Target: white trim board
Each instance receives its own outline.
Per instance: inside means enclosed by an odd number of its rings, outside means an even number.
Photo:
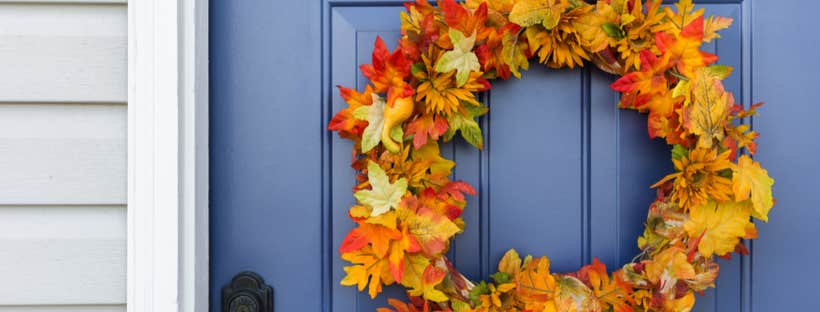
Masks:
[[[208,311],[208,21],[208,0],[144,0],[128,3],[128,188],[127,311]]]

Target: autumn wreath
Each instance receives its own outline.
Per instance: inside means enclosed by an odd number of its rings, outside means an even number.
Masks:
[[[661,7],[661,0],[599,0],[595,5],[578,0],[468,0],[464,3],[440,0],[437,6],[418,0],[401,13],[401,37],[396,50],[390,53],[381,39],[376,40],[371,63],[360,68],[370,82],[362,92],[341,87],[341,96],[350,105],[332,118],[328,128],[355,142],[353,167],[360,172],[354,192],[358,203],[349,209],[349,217],[359,225],[351,230],[340,246],[341,257],[353,264],[344,268],[347,275],[340,283],[366,289],[374,299],[384,285],[398,283],[406,287],[410,302],[388,300],[399,311],[689,311],[695,303],[695,294],[713,286],[719,270],[715,257],[747,252],[741,240],[757,237],[752,217],[765,221],[773,203],[771,188],[774,181],[749,155],[755,154],[757,133],[741,120],[755,114],[756,104],[744,110],[720,82],[730,74],[732,68],[714,64],[718,56],[698,50],[701,44],[720,37],[716,32],[731,25],[731,18],[703,16],[703,9],[695,10],[691,0],[681,0],[674,8]],[[610,87],[622,93],[619,106],[648,113],[648,136],[667,140],[676,172],[656,182],[657,199],[650,205],[644,234],[637,239],[641,253],[632,261],[610,275],[597,259],[574,273],[551,273],[547,257],[521,259],[513,249],[504,254],[491,281],[472,282],[457,271],[444,255],[451,239],[465,228],[460,216],[466,205],[464,194],[476,194],[471,185],[449,179],[455,163],[440,156],[438,140],[451,140],[457,133],[476,148],[482,148],[482,134],[476,119],[489,111],[475,96],[491,87],[488,79],[519,77],[532,57],[552,68],[583,66],[588,61],[607,72],[621,76]]]

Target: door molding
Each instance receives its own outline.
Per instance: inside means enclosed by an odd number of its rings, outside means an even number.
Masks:
[[[128,312],[145,311],[208,311],[209,256],[208,245],[208,0],[141,0],[128,3],[128,131],[127,308]]]

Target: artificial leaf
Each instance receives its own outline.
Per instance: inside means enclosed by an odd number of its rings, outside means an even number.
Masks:
[[[470,37],[466,37],[460,31],[450,28],[449,33],[450,39],[453,45],[454,49],[443,54],[439,59],[435,66],[436,71],[440,73],[447,73],[454,70],[456,71],[456,79],[458,88],[464,86],[468,80],[470,73],[482,69],[477,56],[472,50],[476,40],[476,35],[474,32]]]
[[[358,251],[342,254],[342,259],[347,260],[355,265],[345,267],[346,276],[340,283],[346,286],[357,285],[360,292],[367,286],[370,297],[375,298],[382,289],[382,285],[390,285],[395,282],[390,273],[387,259],[377,258],[368,246]]]
[[[632,311],[631,305],[632,301],[630,295],[631,287],[619,279],[619,275],[614,275],[611,280],[607,271],[605,265],[596,258],[594,258],[592,263],[582,268],[578,273],[579,279],[587,283],[590,287],[596,298],[602,303],[612,308],[613,312],[623,312]]]
[[[393,101],[399,98],[408,97],[413,95],[413,89],[404,79],[409,77],[411,64],[405,57],[401,50],[397,49],[391,54],[387,49],[385,44],[380,37],[377,37],[372,55],[372,64],[359,66],[362,72],[373,84],[376,92],[387,92],[387,103],[392,105]]]
[[[386,104],[383,98],[379,97],[376,93],[372,93],[371,105],[367,106],[360,106],[353,112],[353,116],[358,119],[367,121],[367,125],[362,134],[361,149],[363,153],[369,152],[381,142],[382,133],[384,126],[384,112]]]
[[[515,3],[509,16],[510,21],[522,27],[527,27],[540,24],[546,29],[550,30],[557,26],[560,20],[562,12],[570,5],[566,0],[520,0]]]
[[[751,199],[753,209],[752,214],[754,217],[767,222],[768,220],[768,214],[774,203],[771,190],[774,180],[770,178],[766,170],[762,168],[759,163],[754,161],[747,155],[741,155],[737,164],[733,166],[733,173],[732,177],[733,183],[733,191],[735,195],[735,201],[741,201]]]
[[[448,130],[448,124],[446,118],[435,115],[426,114],[418,117],[407,125],[407,135],[413,135],[413,142],[414,148],[418,149],[427,144],[427,139],[437,140]]]
[[[407,181],[404,177],[397,180],[391,184],[385,172],[377,163],[370,161],[367,166],[368,172],[368,178],[371,188],[370,190],[361,190],[355,193],[354,195],[360,203],[373,207],[371,215],[377,216],[387,212],[392,208],[396,208],[401,200],[407,189]]]
[[[421,56],[423,63],[417,65],[418,69],[414,71],[414,75],[420,82],[417,88],[416,101],[424,100],[425,113],[435,114],[448,117],[462,111],[468,107],[481,105],[475,98],[475,93],[488,89],[490,86],[488,81],[482,77],[482,72],[470,72],[466,84],[458,87],[455,77],[457,71],[452,71],[445,73],[440,73],[436,71],[433,64],[442,57],[445,52],[437,49],[431,48],[429,51],[429,55],[425,54]]]
[[[693,77],[693,70],[712,64],[717,60],[717,56],[713,54],[698,50],[703,40],[703,17],[698,17],[686,26],[678,33],[672,34],[661,32],[656,33],[656,43],[659,49],[663,54],[663,62],[675,67],[682,74],[687,77]]]
[[[478,42],[486,39],[489,34],[493,29],[486,26],[488,11],[487,4],[480,4],[471,12],[458,3],[454,0],[442,0],[439,3],[444,14],[444,19],[451,30],[457,30],[465,34],[472,33],[476,33]],[[457,44],[453,41],[453,45]]]
[[[403,279],[404,269],[404,261],[406,253],[411,253],[418,252],[421,248],[416,240],[409,232],[407,226],[402,226],[400,239],[396,240],[390,242],[390,250],[388,258],[389,262],[390,270],[395,280],[400,281]]]
[[[447,217],[427,207],[420,207],[414,212],[410,212],[406,219],[408,230],[417,240],[421,246],[422,251],[429,256],[437,256],[446,251],[449,240],[461,230],[456,224]]]
[[[714,39],[721,38],[717,31],[727,28],[732,24],[733,20],[732,18],[723,17],[719,16],[711,16],[706,18],[704,22],[704,29],[703,42],[709,42]]]
[[[665,11],[668,17],[669,22],[679,29],[681,29],[696,19],[703,16],[704,10],[703,8],[694,11],[694,3],[690,0],[680,0],[674,5],[677,12],[668,7],[664,8]]]
[[[354,112],[361,107],[371,106],[373,102],[373,89],[371,85],[367,85],[364,92],[360,93],[354,89],[346,88],[339,86],[341,96],[348,105],[348,107],[341,110],[332,118],[328,125],[328,130],[338,131],[342,137],[355,138],[361,136],[362,132],[365,128],[367,124],[364,120],[355,117]]]
[[[577,29],[583,44],[591,52],[598,52],[606,48],[617,40],[623,39],[625,35],[620,26],[614,23],[618,20],[618,16],[610,5],[604,2],[598,2],[595,9],[592,13],[583,15],[571,23]]]
[[[558,311],[577,312],[602,312],[601,307],[594,293],[578,279],[572,276],[566,275],[555,275],[556,291],[554,297],[555,305]]]
[[[385,257],[389,249],[391,240],[397,240],[401,238],[401,233],[397,230],[380,225],[367,223],[363,222],[356,228],[350,231],[342,243],[340,250],[341,253],[345,253],[355,251],[364,247],[362,240],[370,244],[373,251],[377,257],[381,258]]]
[[[719,142],[725,137],[725,125],[730,115],[731,110],[734,105],[734,99],[731,93],[725,91],[721,81],[715,77],[709,74],[707,70],[701,68],[695,71],[694,79],[690,81],[692,86],[691,95],[692,99],[690,103],[685,104],[683,115],[684,120],[683,125],[692,133],[698,136],[698,147],[707,148],[711,148],[715,141]]]
[[[412,296],[423,296],[425,299],[438,302],[445,301],[448,299],[444,293],[434,288],[442,282],[446,274],[446,272],[430,264],[429,260],[420,254],[410,254],[405,257],[404,274],[400,284],[408,288],[408,294]]]
[[[545,256],[540,258],[527,261],[525,260],[521,271],[516,278],[518,293],[525,304],[526,309],[534,311],[544,311],[557,312],[553,297],[556,290],[556,282],[555,277],[549,272],[550,262]]]
[[[641,111],[649,110],[664,117],[672,111],[674,103],[671,97],[668,97],[668,82],[666,78],[665,72],[668,66],[663,60],[658,58],[651,52],[644,49],[641,53],[641,71],[632,72],[623,76],[610,85],[611,89],[624,93],[619,104],[621,107],[632,108]]]
[[[483,149],[483,137],[481,129],[475,119],[477,117],[482,115],[487,112],[487,108],[484,106],[480,106],[473,108],[469,108],[466,115],[458,114],[454,114],[448,117],[449,128],[444,136],[445,141],[449,141],[458,132],[460,132],[462,137],[469,143],[479,149]]]
[[[721,256],[733,251],[741,238],[749,238],[754,232],[754,224],[750,222],[751,205],[748,201],[738,202],[720,202],[710,201],[702,205],[690,208],[690,219],[684,224],[684,228],[691,238],[699,238],[698,249],[701,255],[708,258],[714,254]]]
[[[509,249],[504,255],[499,262],[498,267],[498,271],[508,274],[514,277],[518,275],[520,271],[521,267],[522,261],[519,255],[515,249]]]

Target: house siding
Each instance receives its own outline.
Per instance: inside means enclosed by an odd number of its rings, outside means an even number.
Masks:
[[[127,6],[125,1],[100,0],[0,1],[0,311],[124,311],[126,299],[126,226],[127,72]]]

